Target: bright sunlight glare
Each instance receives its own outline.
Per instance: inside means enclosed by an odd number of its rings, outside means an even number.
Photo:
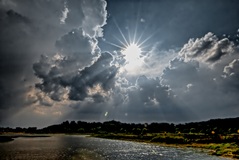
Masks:
[[[153,34],[149,36],[143,40],[142,39],[144,32],[144,30],[138,37],[137,32],[138,25],[136,22],[136,25],[133,36],[131,36],[130,32],[128,32],[128,36],[125,35],[119,26],[115,19],[113,19],[114,22],[121,36],[121,38],[120,38],[116,36],[112,36],[120,43],[115,43],[105,40],[104,41],[104,42],[113,46],[121,49],[120,51],[123,55],[126,63],[123,64],[125,65],[121,68],[123,72],[124,71],[127,71],[128,74],[133,74],[141,70],[139,69],[144,65],[146,65],[144,61],[144,57],[142,53],[146,53],[145,48],[148,47],[149,46],[142,46],[155,34]],[[144,50],[141,49],[143,49],[144,47]]]
[[[126,61],[130,63],[140,58],[141,50],[141,48],[136,44],[133,43],[131,44],[125,48],[122,52],[125,56]]]
[[[142,50],[141,49],[137,44],[133,43],[130,44],[120,52],[123,54],[126,61],[125,69],[128,71],[132,71],[134,70],[141,65],[142,65],[142,60],[140,59]]]

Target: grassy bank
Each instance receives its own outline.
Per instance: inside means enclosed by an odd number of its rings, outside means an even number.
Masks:
[[[0,143],[12,141],[16,138],[21,137],[30,138],[45,137],[50,137],[50,135],[46,134],[34,134],[18,133],[8,133],[4,134],[1,134],[0,137]]]
[[[177,134],[167,133],[151,134],[141,135],[123,134],[119,134],[109,133],[107,134],[92,134],[93,137],[106,138],[111,139],[126,140],[151,143],[167,145],[181,147],[191,147],[207,149],[209,154],[234,158],[239,159],[239,147],[238,143],[234,142],[233,139],[235,137],[231,137],[228,135],[223,138],[223,137],[203,135],[204,134]]]

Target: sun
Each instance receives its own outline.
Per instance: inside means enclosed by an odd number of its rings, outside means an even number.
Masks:
[[[121,51],[124,56],[125,56],[126,62],[131,63],[137,61],[140,57],[142,51],[141,50],[141,49],[137,44],[133,43],[131,44],[129,44],[126,48]]]
[[[118,30],[120,35],[119,36],[115,35],[111,36],[117,40],[117,42],[109,41],[105,39],[103,39],[104,42],[121,50],[114,50],[114,53],[116,53],[116,58],[119,54],[120,59],[121,59],[123,55],[124,62],[120,60],[120,64],[122,72],[126,71],[128,75],[129,74],[134,74],[139,72],[144,67],[148,65],[145,63],[145,59],[147,55],[148,49],[151,45],[149,44],[146,45],[146,41],[147,42],[155,35],[153,34],[152,34],[146,37],[144,35],[144,31],[141,31],[139,35],[138,32],[138,23],[136,23],[135,28],[134,30],[129,28],[127,28],[127,33],[122,31],[115,19],[112,20],[115,24]]]
[[[124,69],[129,72],[134,71],[136,71],[136,69],[139,69],[142,64],[142,60],[141,58],[142,54],[141,56],[142,51],[140,47],[140,46],[135,43],[132,43],[128,45],[122,50],[121,51],[121,52],[123,55],[126,62],[125,66],[124,64]]]

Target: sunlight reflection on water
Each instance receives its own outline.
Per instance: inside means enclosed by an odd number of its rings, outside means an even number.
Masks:
[[[63,160],[102,160],[146,160],[144,159],[153,160],[195,160],[199,159],[210,160],[222,160],[227,158],[223,158],[214,156],[210,156],[204,153],[200,153],[199,150],[191,149],[183,149],[170,147],[166,147],[141,143],[124,141],[103,139],[96,138],[92,138],[81,136],[52,136],[54,137],[34,138],[17,138],[13,141],[5,143],[0,143],[0,159],[18,159],[23,160],[27,159],[42,160],[50,159]]]

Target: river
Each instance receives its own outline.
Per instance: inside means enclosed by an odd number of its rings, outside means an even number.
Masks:
[[[41,137],[27,138],[21,137],[17,138],[13,141],[4,143],[0,143],[0,159],[3,160],[48,160],[46,159],[53,160],[222,160],[227,159],[221,157],[211,156],[196,149],[184,148],[180,148],[168,147],[144,143],[125,141],[117,140],[113,140],[72,135],[56,135],[58,136],[46,137]]]

